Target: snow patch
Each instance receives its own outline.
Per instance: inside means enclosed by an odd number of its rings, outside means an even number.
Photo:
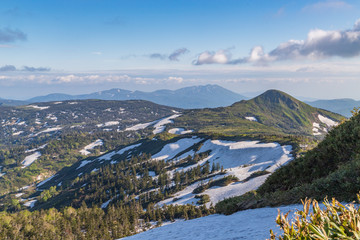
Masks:
[[[111,160],[112,156],[113,156],[117,154],[121,155],[125,153],[125,152],[138,147],[143,143],[137,143],[139,144],[134,144],[121,149],[117,151],[113,151],[102,156],[97,159],[100,160]]]
[[[89,163],[93,161],[87,160],[83,160],[81,163],[76,169],[77,170],[83,167]]]
[[[135,131],[147,128],[147,127],[156,123],[158,121],[154,121],[152,122],[137,124],[131,127],[128,127],[124,130],[127,131]]]
[[[48,145],[46,144],[42,145],[40,147],[28,150],[25,151],[25,153],[35,152],[36,151],[44,148]]]
[[[44,180],[38,184],[37,183],[37,187],[39,187],[46,183],[55,177],[55,175],[52,176]]]
[[[118,121],[107,121],[109,122],[105,122],[104,124],[98,124],[95,126],[100,127],[106,127],[118,125],[121,123]]]
[[[113,199],[109,199],[109,200],[102,204],[101,207],[102,209],[107,208],[107,207],[112,200]]]
[[[249,116],[251,117],[246,117],[244,118],[250,121],[253,121],[258,122],[258,121],[255,117]]]
[[[28,167],[30,165],[35,161],[41,156],[41,153],[38,151],[26,157],[25,158],[21,163],[23,166],[22,168]]]
[[[319,114],[318,117],[321,122],[325,124],[329,127],[332,127],[337,125],[338,123],[326,117]]]
[[[80,153],[83,155],[87,155],[91,154],[91,152],[87,150],[90,150],[98,146],[102,146],[103,144],[103,140],[99,139],[97,139],[97,140],[84,147],[81,151],[80,149]]]
[[[17,198],[22,196],[23,195],[25,194],[23,193],[19,193],[15,194],[16,199]]]
[[[13,136],[17,136],[23,133],[25,131],[20,131],[12,133]]]
[[[168,132],[172,134],[184,134],[191,133],[194,131],[192,130],[186,130],[183,128],[173,128],[168,131]]]
[[[34,204],[38,201],[35,199],[33,200],[31,200],[23,204],[23,205],[27,207],[32,208],[36,205]]]
[[[54,127],[52,128],[48,128],[44,130],[32,135],[33,136],[37,136],[43,133],[47,133],[57,131],[62,129],[62,127]]]
[[[49,106],[43,106],[43,107],[35,105],[28,105],[28,107],[35,108],[35,109],[44,110],[49,108]]]
[[[174,119],[182,115],[180,114],[176,114],[172,115],[166,118],[164,118],[158,121],[154,126],[155,130],[153,130],[153,134],[157,134],[163,132],[165,129],[165,125],[172,123],[173,123],[172,119]]]
[[[176,142],[167,144],[156,154],[153,157],[154,160],[168,160],[172,159],[177,155],[183,151],[189,148],[203,139],[201,138],[193,137],[191,138],[183,138],[179,140]]]

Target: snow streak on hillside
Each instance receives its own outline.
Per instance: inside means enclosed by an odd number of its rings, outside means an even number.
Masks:
[[[38,151],[36,151],[36,152],[26,157],[25,158],[21,163],[23,166],[22,168],[28,167],[30,165],[35,161],[41,156],[41,153]]]
[[[174,119],[182,115],[180,114],[175,114],[171,116],[170,116],[159,121],[154,125],[155,130],[153,130],[153,134],[157,134],[162,132],[164,131],[166,126],[165,125],[172,123],[173,123],[172,119]]]
[[[180,221],[144,232],[136,235],[121,239],[123,240],[154,240],[152,239],[163,240],[173,239],[182,240],[194,239],[201,240],[222,240],[237,239],[260,240],[268,239],[270,236],[269,230],[271,229],[276,233],[280,234],[279,229],[275,222],[275,219],[278,213],[278,208],[283,213],[284,213],[298,209],[302,209],[302,205],[292,205],[276,208],[263,208],[241,211],[228,216],[216,214],[196,219],[185,221]],[[293,217],[291,213],[289,217]]]
[[[91,152],[87,150],[91,150],[96,147],[99,146],[103,145],[103,140],[99,139],[97,139],[97,140],[84,147],[81,151],[80,149],[80,153],[83,155],[87,155],[91,154]]]
[[[184,138],[177,141],[178,142],[168,144],[163,147],[162,150],[153,156],[153,159],[158,160],[168,160],[172,159],[177,155],[183,151],[191,147],[195,144],[201,141],[203,139],[195,137],[189,138]],[[189,155],[191,154],[186,154],[183,158]],[[183,157],[179,157],[180,160]]]

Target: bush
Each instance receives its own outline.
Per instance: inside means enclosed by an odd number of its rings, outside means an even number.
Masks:
[[[303,203],[303,210],[294,212],[297,217],[292,221],[287,218],[288,214],[283,214],[279,213],[276,219],[276,222],[284,233],[277,238],[271,229],[271,239],[281,239],[279,240],[295,239],[360,239],[360,212],[359,207],[355,207],[354,204],[344,205],[333,198],[331,204],[326,198],[324,202],[325,207],[323,211],[316,200],[307,199],[301,203]],[[360,196],[357,195],[359,202],[360,200]],[[312,205],[312,211],[309,210]]]
[[[197,194],[204,192],[207,189],[216,186],[223,187],[228,185],[234,182],[240,181],[239,180],[236,176],[232,175],[230,175],[223,178],[218,179],[214,181],[211,180],[207,183],[199,185],[198,187],[194,189],[192,193]]]
[[[196,203],[200,205],[207,203],[208,202],[210,202],[210,196],[206,194],[202,194],[204,195],[196,195],[195,198],[199,198],[198,202]]]

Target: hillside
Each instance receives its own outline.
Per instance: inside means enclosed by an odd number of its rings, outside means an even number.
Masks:
[[[80,101],[69,101],[40,103],[16,107],[4,107],[0,106],[0,143],[5,144],[15,144],[20,141],[24,142],[33,141],[41,136],[57,132],[88,131],[88,132],[122,130],[141,122],[150,122],[171,114],[176,108],[158,105],[150,102],[138,100],[122,101],[82,100]]]
[[[31,102],[37,102],[60,101],[68,100],[87,99],[116,100],[147,100],[158,104],[187,109],[198,108],[228,106],[239,100],[246,99],[246,97],[219,86],[217,85],[206,85],[202,86],[195,86],[187,87],[176,90],[159,90],[151,92],[131,91],[118,88],[114,89],[87,94],[77,95],[59,94],[57,93],[44,96],[35,97],[27,101]]]
[[[289,134],[312,135],[317,136],[325,133],[339,121],[344,117],[325,110],[315,108],[300,101],[283,92],[275,90],[269,90],[264,93],[252,99],[246,101],[244,100],[227,107],[211,109],[194,110],[188,111],[180,117],[175,120],[175,126],[187,129],[193,129],[200,132],[212,132],[232,135],[247,134]]]
[[[157,124],[160,133],[165,116],[172,116],[177,109],[159,105],[145,101],[136,100],[126,101],[81,100],[77,101],[49,102],[16,107],[0,107],[0,190],[1,194],[23,187],[40,180],[88,156],[97,155],[101,152],[110,150],[122,144],[128,144],[152,133],[152,130],[142,129],[138,127],[136,132],[127,130],[141,122],[150,121],[147,125]]]
[[[146,139],[117,149],[97,157],[90,157],[63,169],[45,181],[36,185],[37,193],[27,196],[31,198],[36,197],[39,201],[33,209],[54,207],[75,206],[79,207],[83,201],[89,205],[96,205],[106,208],[110,203],[115,204],[120,201],[129,201],[133,199],[140,200],[145,209],[149,203],[170,204],[177,204],[181,205],[190,204],[200,205],[196,195],[208,195],[205,202],[209,208],[210,203],[214,204],[226,197],[238,195],[257,188],[266,179],[268,175],[281,165],[292,160],[292,146],[269,142],[249,141],[240,140],[234,141],[213,138],[206,135],[180,135],[167,140],[155,139]],[[42,197],[38,196],[43,190],[52,188],[53,186],[59,191],[50,199],[42,201]],[[21,190],[15,194],[24,193]]]
[[[360,189],[360,176],[359,172],[360,160],[359,155],[360,143],[359,139],[360,127],[360,115],[356,114],[354,117],[334,128],[316,148],[307,152],[304,156],[299,158],[274,172],[256,192],[249,193],[243,196],[230,199],[220,202],[217,206],[217,210],[224,213],[231,213],[238,210],[264,206],[276,206],[286,204],[299,203],[300,199],[309,198],[314,198],[320,200],[326,197],[330,199],[333,197],[341,201],[353,201]]]

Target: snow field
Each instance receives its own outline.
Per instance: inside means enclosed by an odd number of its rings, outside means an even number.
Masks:
[[[277,143],[259,143],[259,141],[243,141],[237,142],[218,140],[206,140],[198,153],[205,152],[211,150],[210,155],[196,164],[183,168],[176,169],[168,173],[172,176],[177,171],[187,171],[199,165],[202,165],[209,161],[210,165],[219,163],[226,171],[226,175],[217,175],[202,182],[206,183],[212,180],[216,180],[231,175],[238,177],[240,181],[228,185],[224,187],[213,187],[206,190],[200,194],[208,194],[210,197],[210,202],[206,205],[214,204],[226,198],[241,195],[249,191],[257,189],[266,179],[268,175],[264,175],[242,182],[253,173],[257,171],[265,171],[272,172],[282,165],[293,159],[290,153],[292,149],[291,145],[282,146]],[[162,201],[158,203],[159,205],[168,204],[195,204],[198,200],[192,192],[201,183],[197,182],[177,193],[171,198]],[[174,202],[174,198],[179,199]],[[172,159],[170,157],[166,159]]]
[[[228,216],[216,214],[186,221],[178,221],[172,224],[156,228],[128,237],[121,239],[124,240],[153,240],[151,239],[164,240],[172,239],[183,240],[193,239],[202,240],[223,240],[238,239],[259,240],[270,239],[270,228],[277,234],[281,234],[279,228],[275,222],[276,217],[278,213],[278,209],[283,213],[290,211],[289,220],[294,218],[293,212],[298,209],[302,209],[302,205],[290,205],[276,208],[265,208],[253,209],[237,212]]]

